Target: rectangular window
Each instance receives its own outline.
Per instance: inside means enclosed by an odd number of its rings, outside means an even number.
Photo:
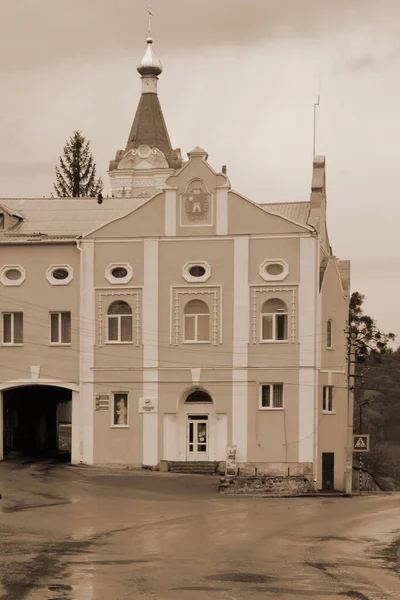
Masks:
[[[266,384],[262,385],[261,392],[261,404],[260,408],[265,409],[283,409],[283,384],[279,383],[273,384]]]
[[[128,427],[128,394],[126,393],[119,392],[113,394],[113,410],[112,415],[113,419],[112,424],[115,427]]]
[[[51,312],[50,315],[51,330],[50,334],[50,338],[51,344],[71,344],[71,312]]]
[[[276,317],[276,339],[281,341],[283,340],[287,340],[287,314],[277,314]]]
[[[286,341],[288,338],[288,317],[287,313],[280,314],[278,313],[274,314],[262,314],[262,341]]]
[[[264,315],[262,319],[262,339],[265,340],[272,340],[273,338],[273,315]]]
[[[10,313],[3,313],[3,344],[14,345],[19,345],[23,344],[23,312],[12,312]]]
[[[323,412],[332,413],[333,411],[333,386],[328,385],[330,386],[323,386],[323,403],[322,408]]]

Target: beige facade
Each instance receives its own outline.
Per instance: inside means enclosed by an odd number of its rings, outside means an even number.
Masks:
[[[57,404],[60,389],[69,390],[72,403],[72,463],[98,464],[157,465],[164,461],[226,461],[227,449],[235,445],[237,465],[241,471],[305,475],[314,480],[317,488],[345,489],[351,480],[351,449],[348,442],[351,425],[347,387],[346,325],[349,299],[349,262],[336,260],[329,244],[326,222],[325,158],[315,157],[310,202],[258,205],[232,190],[225,168],[218,174],[210,167],[206,151],[196,147],[183,162],[179,150],[172,149],[157,95],[157,80],[161,70],[149,39],[146,60],[139,68],[144,88],[126,148],[110,164],[113,197],[104,199],[4,199],[0,202],[4,225],[0,238],[1,340],[0,386],[2,395],[0,452],[13,446],[11,427],[17,431],[25,409],[36,413],[30,399],[32,390],[46,390]]]

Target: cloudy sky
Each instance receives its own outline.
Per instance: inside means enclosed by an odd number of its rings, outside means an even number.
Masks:
[[[208,151],[210,165],[219,170],[226,163],[233,188],[257,202],[301,201],[309,199],[312,159],[313,106],[319,92],[320,102],[316,146],[317,153],[326,155],[327,167],[329,231],[334,253],[340,258],[352,260],[352,288],[366,295],[365,307],[384,331],[392,330],[400,336],[400,312],[397,305],[400,288],[400,253],[398,237],[400,212],[400,0],[168,0],[152,0],[155,49],[165,68],[159,83],[159,94],[173,145],[186,153],[198,144]],[[1,80],[0,109],[0,197],[49,196],[52,190],[53,170],[65,141],[77,127],[89,138],[98,169],[106,182],[108,164],[118,149],[124,148],[140,93],[140,79],[135,69],[144,52],[147,23],[147,2],[139,0],[0,0],[0,58]]]

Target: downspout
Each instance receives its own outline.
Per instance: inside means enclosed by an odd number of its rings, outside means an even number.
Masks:
[[[314,237],[316,245],[315,278],[315,328],[314,351],[314,371],[315,375],[314,398],[314,432],[313,441],[314,445],[313,460],[313,480],[314,486],[317,482],[318,476],[318,436],[319,414],[319,378],[320,356],[320,327],[321,323],[319,281],[320,242],[318,233],[315,229]]]
[[[81,283],[82,271],[82,256],[81,239],[77,238],[76,240],[77,248],[80,253],[79,267],[80,283],[80,294],[82,289]],[[80,396],[82,389],[82,379],[83,381],[82,372],[82,364],[81,366],[82,356],[81,349],[80,348],[79,354],[79,384]],[[81,435],[81,431],[79,427],[79,463],[82,464],[83,462],[83,441]],[[81,333],[79,336],[79,349],[81,346]],[[79,316],[80,318],[81,308],[79,305]],[[74,435],[75,431],[72,431],[72,435]]]

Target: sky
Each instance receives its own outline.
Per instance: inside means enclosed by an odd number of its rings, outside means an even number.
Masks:
[[[157,88],[173,147],[181,147],[183,155],[198,145],[209,153],[209,162],[217,171],[226,164],[233,189],[259,203],[309,200],[312,167],[314,103],[319,99],[315,152],[326,156],[329,236],[335,256],[352,262],[352,290],[365,294],[365,311],[376,319],[381,330],[396,332],[400,344],[400,245],[397,241],[400,222],[400,0],[192,0],[152,0],[154,48],[164,68]],[[139,0],[0,0],[0,197],[49,197],[53,189],[54,169],[65,142],[77,128],[89,139],[97,167],[109,191],[107,169],[117,150],[124,148],[140,95],[141,83],[136,68],[145,50],[148,2]]]

